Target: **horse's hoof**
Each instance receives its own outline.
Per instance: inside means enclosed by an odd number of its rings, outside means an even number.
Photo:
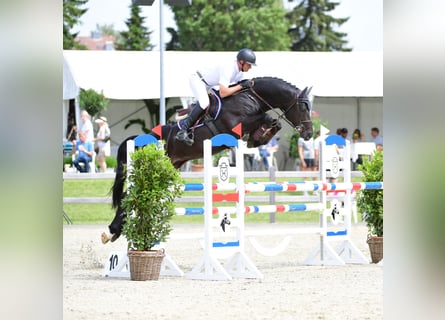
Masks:
[[[113,242],[119,238],[119,235],[115,234],[113,234],[110,240],[112,241],[110,242]]]
[[[110,239],[108,235],[104,232],[101,234],[101,240],[103,244],[107,244],[105,243],[109,242]]]

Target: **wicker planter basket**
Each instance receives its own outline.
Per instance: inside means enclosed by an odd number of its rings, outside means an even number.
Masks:
[[[132,250],[128,251],[128,255],[130,263],[130,276],[131,280],[141,281],[150,280],[158,280],[159,278],[161,266],[165,254],[163,249],[159,250],[141,251],[134,251]]]
[[[372,263],[376,263],[380,262],[383,258],[383,237],[369,236],[368,235],[367,241],[370,251]]]

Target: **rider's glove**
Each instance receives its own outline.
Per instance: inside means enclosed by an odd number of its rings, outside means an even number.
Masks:
[[[249,79],[245,79],[243,80],[238,83],[241,87],[243,89],[249,88],[251,85],[251,83]]]

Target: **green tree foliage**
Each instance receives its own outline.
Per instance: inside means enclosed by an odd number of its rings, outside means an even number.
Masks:
[[[121,38],[116,42],[115,47],[117,50],[138,51],[150,51],[154,47],[150,43],[150,34],[153,32],[148,30],[148,28],[143,25],[145,18],[141,16],[141,10],[140,6],[130,6],[131,15],[129,19],[124,23],[128,26],[128,31],[124,31],[120,32]]]
[[[87,49],[85,46],[75,41],[75,39],[78,33],[71,33],[72,28],[79,23],[79,20],[82,15],[87,12],[88,9],[82,8],[81,7],[86,4],[89,0],[63,0],[63,50],[76,49]]]
[[[332,2],[328,0],[301,0],[299,4],[291,11],[287,15],[288,20],[291,25],[289,29],[289,34],[292,39],[291,51],[351,51],[351,48],[344,47],[348,42],[343,38],[348,34],[335,31],[334,28],[341,25],[346,22],[350,18],[335,18],[327,14],[334,9],[340,2]]]
[[[171,6],[177,26],[177,33],[170,31],[173,40],[167,45],[168,49],[191,51],[236,51],[244,47],[248,47],[258,51],[285,51],[289,50],[291,42],[288,34],[289,24],[285,17],[286,13],[279,0],[223,0],[219,1],[193,0],[192,6]]]
[[[79,103],[82,109],[86,110],[93,118],[96,114],[100,114],[101,112],[105,111],[110,101],[103,95],[103,92],[97,92],[93,89],[81,89],[79,95]]]

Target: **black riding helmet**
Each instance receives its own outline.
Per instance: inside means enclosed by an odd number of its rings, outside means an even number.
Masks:
[[[251,49],[245,48],[239,51],[237,55],[237,59],[238,61],[242,60],[251,65],[256,66],[256,57],[254,53]]]

